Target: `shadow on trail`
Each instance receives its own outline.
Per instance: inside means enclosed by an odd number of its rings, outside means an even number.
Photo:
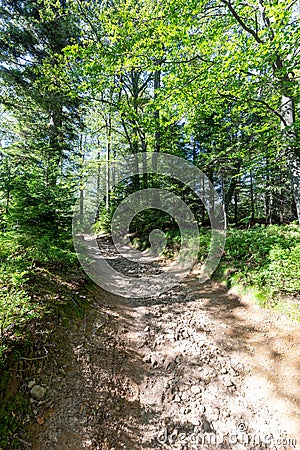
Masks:
[[[222,403],[223,394],[230,408],[230,399],[238,396],[240,385],[222,385],[222,381],[228,374],[222,376],[222,363],[235,358],[236,353],[243,355],[244,365],[254,367],[262,377],[272,384],[279,398],[288,400],[298,407],[300,402],[299,383],[300,368],[299,355],[300,329],[295,325],[293,331],[278,326],[272,315],[266,328],[267,314],[251,306],[236,296],[228,293],[227,289],[212,280],[200,285],[192,275],[170,290],[154,298],[127,298],[113,295],[95,286],[87,289],[92,306],[83,323],[66,333],[61,332],[60,340],[65,340],[62,353],[58,356],[49,378],[52,394],[52,403],[44,406],[45,428],[36,426],[36,444],[31,447],[35,450],[82,450],[87,449],[98,450],[175,448],[171,442],[173,433],[191,435],[197,427],[203,433],[214,432],[214,421],[208,412],[202,413],[198,425],[190,421],[194,411],[179,413],[184,405],[192,404],[198,397],[209,406],[209,395],[214,394]],[[199,381],[201,394],[189,394],[184,401],[182,394],[187,385],[190,393]],[[179,351],[181,343],[186,346],[187,352]],[[63,367],[66,373],[62,381],[60,372]],[[115,266],[119,264],[118,257],[114,254]],[[139,273],[140,277],[147,277],[147,273]],[[215,444],[203,448],[215,449]],[[107,255],[111,251],[107,242]],[[123,259],[120,264],[126,269]],[[190,350],[195,343],[195,351]]]
[[[124,331],[131,318],[126,312],[125,305],[117,305],[105,303],[105,295],[96,288],[89,292],[89,296],[95,297],[96,301],[90,312],[81,323],[60,330],[56,338],[57,343],[52,351],[51,364],[41,376],[43,386],[47,385],[48,395],[47,402],[39,406],[39,417],[43,417],[44,425],[33,425],[26,440],[34,450],[42,450],[55,449],[59,450],[108,449],[133,449],[138,448],[143,436],[143,427],[156,413],[142,407],[139,401],[139,387],[147,373],[136,351],[127,347],[118,335],[119,324]],[[29,447],[20,443],[20,449]]]
[[[164,315],[168,312],[172,315],[181,314],[183,305],[187,308],[196,303],[206,315],[207,321],[213,323],[212,337],[217,347],[223,352],[233,356],[237,353],[242,354],[245,367],[252,366],[258,376],[256,383],[266,381],[279,400],[288,401],[294,406],[292,413],[299,416],[300,396],[299,382],[300,368],[299,352],[300,334],[299,326],[294,325],[292,331],[277,324],[276,314],[259,309],[250,305],[237,296],[229,293],[225,287],[212,281],[202,284],[198,283],[196,277],[191,275],[178,285],[154,298],[127,299],[117,296],[109,295],[110,299],[121,307],[120,312],[122,319],[128,322],[128,326],[132,325],[132,311],[151,307],[158,310],[162,309]],[[159,323],[159,311],[157,320],[154,314],[144,316],[145,326],[151,324],[154,335],[162,336],[168,332],[167,319],[165,324]],[[197,370],[210,361],[203,361],[196,357],[185,361],[183,356],[181,367],[177,367],[177,378],[183,378],[188,368],[196,367]],[[130,362],[138,368],[138,372],[142,371],[145,377],[158,376],[147,372],[147,365],[133,360]],[[114,255],[114,266],[126,273],[127,267],[123,258]],[[135,265],[130,263],[130,272],[142,277],[147,275],[134,270]],[[163,365],[158,364],[157,370],[168,372]],[[180,334],[175,339],[187,338],[181,329]],[[134,382],[142,382],[142,377]],[[233,390],[230,395],[236,396]],[[170,366],[171,372],[174,367]]]
[[[243,354],[246,367],[250,359],[258,371],[272,386],[279,398],[288,400],[294,404],[297,410],[295,414],[299,415],[300,399],[300,345],[300,329],[298,325],[290,322],[292,328],[283,329],[277,325],[279,315],[273,311],[263,310],[249,304],[236,295],[229,293],[227,288],[213,281],[209,281],[203,284],[199,284],[194,276],[190,276],[168,293],[162,294],[159,298],[151,299],[152,305],[170,305],[176,310],[176,306],[182,303],[200,302],[202,310],[219,326],[219,330],[215,333],[214,338],[218,347],[227,352],[232,353],[239,352]],[[145,306],[149,305],[149,299],[141,300],[133,300],[137,306]],[[157,332],[164,333],[164,329],[158,329]],[[267,320],[269,326],[264,326]],[[269,314],[271,319],[266,318]]]
[[[216,286],[212,293],[204,303],[205,310],[213,319],[226,326],[223,337],[217,339],[218,345],[232,352],[238,351],[244,353],[246,365],[249,357],[253,361],[261,375],[265,377],[271,383],[279,397],[288,399],[300,408],[300,355],[299,351],[300,339],[300,329],[298,325],[289,321],[290,328],[283,329],[278,322],[279,314],[273,311],[259,308],[242,301],[239,297],[228,293],[227,289],[222,286]],[[198,294],[201,299],[203,293],[200,287]],[[197,285],[192,280],[192,286]]]

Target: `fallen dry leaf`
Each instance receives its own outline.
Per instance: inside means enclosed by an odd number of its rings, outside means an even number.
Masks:
[[[39,425],[43,425],[45,421],[44,418],[40,417],[37,418],[37,422]]]

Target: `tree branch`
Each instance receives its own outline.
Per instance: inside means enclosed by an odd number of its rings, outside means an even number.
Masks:
[[[276,110],[268,104],[265,100],[259,99],[248,99],[249,102],[258,103],[262,104],[268,109],[275,115],[276,115],[285,126],[287,126],[287,124],[283,116]],[[234,95],[230,94],[224,94],[220,92],[217,93],[221,96],[220,97],[226,98],[232,100],[239,101],[242,100],[238,97]]]
[[[246,31],[253,36],[256,41],[260,44],[264,43],[263,42],[258,35],[258,33],[248,26],[234,8],[231,3],[230,0],[229,1],[225,0],[221,0],[222,3],[226,5],[233,16],[245,31]]]

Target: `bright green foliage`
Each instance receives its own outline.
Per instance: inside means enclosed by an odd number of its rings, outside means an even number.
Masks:
[[[270,251],[270,262],[266,276],[266,286],[270,288],[275,294],[279,291],[294,294],[298,294],[300,291],[300,238],[298,243],[295,247],[284,249],[276,247]]]
[[[239,279],[242,284],[257,287],[265,293],[266,297],[271,298],[279,294],[297,294],[300,288],[299,284],[300,262],[299,254],[300,242],[300,231],[298,225],[292,224],[288,226],[280,226],[274,225],[266,227],[258,226],[248,230],[239,230],[229,229],[223,261],[225,265],[233,270],[235,280]]]
[[[39,240],[36,235],[28,236],[22,235],[10,232],[0,233],[0,346],[3,352],[8,344],[1,344],[4,334],[10,329],[15,330],[11,334],[18,333],[23,334],[27,324],[34,319],[41,319],[44,315],[60,306],[55,302],[50,306],[47,301],[41,301],[38,295],[34,298],[34,293],[38,294],[39,279],[45,270],[45,277],[51,277],[50,272],[59,268],[62,273],[77,270],[77,260],[76,256],[72,251],[72,245],[70,238],[61,236],[59,240],[54,240],[45,234]],[[32,291],[32,285],[36,288]]]

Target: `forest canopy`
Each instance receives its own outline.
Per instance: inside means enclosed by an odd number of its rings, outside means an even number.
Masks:
[[[241,224],[256,220],[267,223],[288,222],[300,217],[299,192],[299,2],[255,1],[249,4],[236,1],[91,2],[9,1],[1,2],[1,147],[1,220],[4,227],[10,225],[34,228],[49,227],[56,232],[70,223],[72,203],[93,161],[109,188],[109,171],[104,164],[115,161],[120,155],[151,151],[170,153],[190,160],[205,172],[222,196],[229,223]],[[107,191],[107,209],[110,201]]]

